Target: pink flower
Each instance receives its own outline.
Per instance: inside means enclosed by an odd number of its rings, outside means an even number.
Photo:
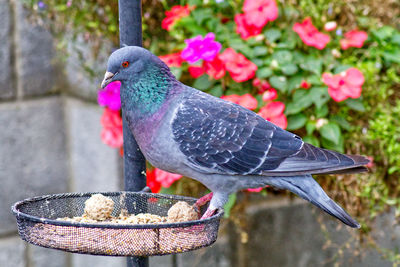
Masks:
[[[309,89],[311,87],[311,83],[310,85],[307,81],[303,80],[302,81],[300,85],[300,88],[307,89]]]
[[[344,34],[344,36],[345,38],[340,40],[340,44],[342,49],[345,50],[351,47],[361,48],[368,37],[368,35],[365,31],[361,31],[353,30]]]
[[[247,25],[251,25],[258,28],[262,28],[270,21],[274,21],[278,16],[278,9],[275,0],[245,0],[243,6],[244,15]]]
[[[233,48],[228,48],[218,57],[224,62],[225,68],[230,74],[233,80],[237,82],[243,82],[248,80],[254,77],[257,67],[254,63],[248,60],[245,56],[241,54],[236,52]]]
[[[366,167],[371,168],[374,166],[374,157],[372,156],[367,156],[367,157],[369,161],[370,162],[366,164]]]
[[[190,39],[186,39],[185,42],[187,45],[185,49],[183,50],[181,55],[184,60],[188,61],[191,65],[199,60],[203,59],[206,61],[212,61],[219,52],[222,46],[219,42],[214,41],[215,37],[214,33],[210,32],[203,39],[201,35],[195,37]]]
[[[321,49],[326,48],[325,47],[330,40],[330,36],[322,33],[318,31],[312,23],[311,19],[312,18],[308,17],[304,19],[302,23],[295,23],[293,27],[293,30],[299,35],[302,40],[306,45],[314,47],[321,50]]]
[[[252,25],[247,24],[247,22],[245,18],[245,14],[236,14],[234,18],[236,25],[236,31],[241,37],[241,38],[245,40],[249,38],[257,35],[261,33],[262,29],[262,27],[259,27]]]
[[[252,85],[258,89],[258,93],[261,94],[265,92],[267,90],[271,88],[270,84],[265,80],[261,80],[257,78],[255,78],[252,83]]]
[[[272,102],[268,103],[263,107],[260,110],[258,114],[259,115],[265,119],[284,129],[287,127],[287,119],[283,112],[285,108],[285,104],[279,101],[275,101],[277,102]]]
[[[328,86],[328,92],[334,101],[339,102],[344,100],[348,98],[357,98],[361,96],[362,86],[364,82],[364,77],[362,73],[358,69],[354,68],[350,68],[343,72],[336,75],[333,75],[329,73],[323,73],[322,78],[323,82]]]
[[[161,56],[158,57],[169,67],[180,67],[184,60],[183,59],[181,56],[181,52],[179,52],[175,53]]]
[[[203,64],[205,71],[209,76],[217,80],[222,78],[225,74],[225,67],[223,62],[220,58],[218,54],[213,60],[209,61],[204,61]]]
[[[105,107],[103,114],[101,118],[101,123],[103,127],[102,131],[101,132],[101,140],[107,145],[111,147],[117,148],[122,146],[123,144],[122,118],[121,117],[119,111],[114,111],[110,109],[106,108]]]
[[[336,29],[337,27],[337,23],[335,21],[331,21],[326,23],[325,22],[324,29],[326,31],[332,31]]]
[[[275,100],[277,97],[277,91],[273,88],[270,89],[264,92],[263,97],[262,95],[262,100],[266,102],[273,100]]]
[[[247,191],[252,192],[259,192],[263,190],[265,188],[262,187],[258,187],[260,188],[248,188]]]
[[[109,83],[103,90],[99,90],[98,93],[98,102],[100,106],[107,107],[112,110],[117,111],[119,111],[121,107],[120,94],[120,82],[116,81],[116,82]]]
[[[156,167],[154,171],[155,173],[155,180],[161,184],[163,188],[164,187],[167,188],[171,186],[175,181],[180,179],[182,176],[183,175],[170,173],[157,168]]]
[[[157,193],[160,191],[161,187],[161,183],[159,183],[156,179],[156,174],[155,170],[157,169],[153,169],[152,171],[149,171],[147,168],[146,173],[147,185],[151,190],[152,193]]]
[[[223,96],[221,98],[228,101],[238,104],[248,109],[253,110],[257,108],[258,103],[256,99],[251,95],[248,93],[241,96],[235,94],[231,95]]]
[[[162,28],[168,30],[166,31],[170,31],[175,23],[181,18],[189,16],[190,12],[190,11],[194,9],[194,5],[192,8],[188,5],[184,6],[177,5],[173,7],[172,6],[171,10],[165,12],[166,17],[163,19],[162,24]]]
[[[204,66],[190,66],[189,65],[188,70],[190,74],[193,78],[197,78],[201,76],[205,73],[205,71],[203,67]]]

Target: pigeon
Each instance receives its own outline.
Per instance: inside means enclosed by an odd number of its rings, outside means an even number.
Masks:
[[[245,189],[269,186],[290,191],[313,204],[352,228],[360,228],[360,224],[330,198],[312,177],[313,174],[333,174],[354,173],[367,171],[366,165],[370,160],[360,155],[346,155],[333,151],[316,147],[303,141],[300,137],[283,129],[264,119],[255,113],[241,106],[213,96],[183,84],[175,78],[166,64],[148,50],[135,46],[125,46],[113,52],[108,59],[107,68],[101,87],[103,88],[113,81],[120,81],[121,106],[129,128],[147,161],[156,167],[171,173],[178,173],[196,180],[205,185],[212,193],[202,199],[210,202],[202,218],[210,217],[223,208],[230,194]]]

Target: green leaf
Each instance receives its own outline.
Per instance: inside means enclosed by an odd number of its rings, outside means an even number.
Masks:
[[[381,41],[386,39],[392,36],[395,30],[395,29],[389,26],[384,26],[376,30],[372,31],[373,35]]]
[[[329,149],[338,151],[342,153],[344,153],[344,140],[343,136],[340,136],[338,144],[336,144],[333,142],[324,138],[321,138],[322,144],[323,147]]]
[[[167,188],[163,187],[161,188],[160,193],[162,194],[173,195],[175,192],[175,190],[172,186]]]
[[[210,94],[217,97],[221,97],[223,94],[223,89],[221,85],[219,85],[221,84],[217,85],[210,89],[208,92]]]
[[[310,95],[314,104],[315,104],[317,108],[320,108],[328,102],[330,98],[326,87],[312,87],[310,90]]]
[[[341,132],[340,128],[336,123],[330,122],[321,127],[319,130],[321,136],[328,140],[332,142],[336,145],[339,145],[340,140],[341,136]]]
[[[185,17],[180,19],[176,24],[174,27],[175,28],[181,26],[182,26],[194,35],[200,35],[205,36],[207,33],[206,29],[205,29],[197,24],[195,20],[190,16],[189,17]]]
[[[300,64],[300,67],[304,70],[305,70],[309,71],[318,75],[320,75],[322,71],[322,60],[320,59],[311,58],[309,57],[304,62]]]
[[[300,74],[293,76],[289,78],[288,83],[288,93],[290,93],[295,89],[299,88],[301,83],[303,79],[303,76]]]
[[[196,9],[192,11],[191,14],[194,18],[197,24],[200,25],[201,25],[203,21],[207,20],[213,17],[213,13],[211,9]]]
[[[269,82],[272,87],[278,89],[282,92],[284,92],[286,90],[287,86],[287,80],[285,76],[272,76],[271,78],[270,76]]]
[[[231,210],[234,206],[236,202],[237,196],[237,194],[235,193],[231,194],[230,193],[228,200],[224,206],[224,216],[225,218],[229,218]]]
[[[330,117],[330,120],[337,123],[342,128],[349,131],[350,130],[352,129],[352,125],[343,117],[339,115],[334,115]]]
[[[307,118],[304,114],[300,113],[298,114],[292,115],[288,117],[288,123],[287,130],[296,130],[304,126],[307,120]]]
[[[351,67],[350,65],[341,65],[343,64],[336,66],[333,71],[333,74],[338,74],[344,71],[345,71]]]
[[[268,53],[268,51],[267,47],[263,46],[256,46],[258,47],[254,47],[254,56],[257,56],[255,57],[260,56],[267,55]]]
[[[315,136],[311,135],[308,135],[304,137],[303,140],[304,142],[309,143],[317,147],[321,146],[320,145],[320,142],[319,141]]]
[[[171,67],[170,69],[172,73],[176,78],[178,81],[180,78],[182,73],[182,69],[180,68],[175,67]]]
[[[205,74],[196,79],[193,85],[194,88],[201,90],[206,90],[212,87],[212,86],[215,82],[215,80],[210,80],[208,75]]]
[[[350,98],[345,101],[345,104],[352,109],[357,111],[364,112],[365,110],[365,108],[361,99],[352,99]]]
[[[318,118],[322,118],[327,116],[329,112],[328,106],[327,105],[323,105],[320,107],[316,107],[315,112],[316,117]]]
[[[252,62],[258,66],[256,67],[260,67],[259,68],[265,65],[265,60],[260,58],[256,58],[252,59]],[[272,75],[272,72],[271,73]]]
[[[382,53],[382,54],[385,60],[395,62],[400,64],[400,49],[396,49],[398,50],[386,51]]]
[[[282,35],[280,30],[276,28],[272,28],[265,31],[264,32],[265,37],[267,38],[269,42],[273,43],[281,37],[281,35]]]
[[[270,77],[273,73],[273,71],[268,67],[263,67],[265,68],[261,68],[256,71],[256,76],[259,78],[265,78]]]
[[[274,59],[280,64],[278,65],[292,64],[293,58],[293,56],[291,52],[287,50],[278,50],[272,54],[272,59]]]
[[[311,135],[314,131],[316,129],[316,125],[315,121],[308,121],[306,124],[306,130],[308,135]]]
[[[285,65],[284,65],[280,67],[283,73],[287,75],[292,75],[296,73],[297,73],[298,69],[298,67],[294,64],[287,64]]]
[[[392,37],[392,38],[391,42],[395,44],[400,45],[400,33],[395,33]]]
[[[312,99],[309,95],[309,91],[303,90],[298,90],[294,93],[293,97],[293,101],[289,103],[288,104],[285,110],[285,114],[288,115],[299,113],[299,112],[312,105]]]

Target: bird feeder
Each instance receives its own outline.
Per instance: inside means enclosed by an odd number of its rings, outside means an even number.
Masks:
[[[36,197],[17,202],[13,205],[12,210],[17,219],[18,229],[21,238],[30,243],[41,246],[70,252],[86,254],[112,256],[123,256],[128,257],[127,267],[142,266],[148,266],[148,256],[173,254],[198,249],[210,245],[216,241],[220,219],[224,213],[220,210],[214,215],[206,219],[175,223],[139,224],[85,223],[56,220],[58,218],[68,217],[70,218],[82,215],[84,211],[85,203],[95,192],[89,193],[68,193]],[[115,216],[124,211],[131,214],[149,213],[161,216],[165,216],[172,205],[179,201],[183,201],[193,205],[197,199],[187,197],[149,193],[142,191],[146,187],[145,160],[129,128],[122,109],[124,149],[124,181],[125,191],[117,192],[101,192],[101,194],[112,199],[114,203],[113,215]],[[120,41],[121,46],[129,45],[142,46],[141,0],[119,0],[119,19]]]

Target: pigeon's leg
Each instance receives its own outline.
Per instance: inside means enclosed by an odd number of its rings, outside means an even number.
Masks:
[[[209,193],[198,199],[194,205],[198,207],[200,207],[206,204],[210,201],[211,201],[211,200],[213,196],[213,192]]]
[[[210,217],[214,215],[214,213],[218,210],[216,209],[212,209],[208,208],[201,218],[201,219],[205,219]]]
[[[207,204],[212,199],[213,195],[213,193],[211,192],[198,199],[194,205],[193,206],[193,207],[200,217],[201,213],[200,214],[201,207]]]

